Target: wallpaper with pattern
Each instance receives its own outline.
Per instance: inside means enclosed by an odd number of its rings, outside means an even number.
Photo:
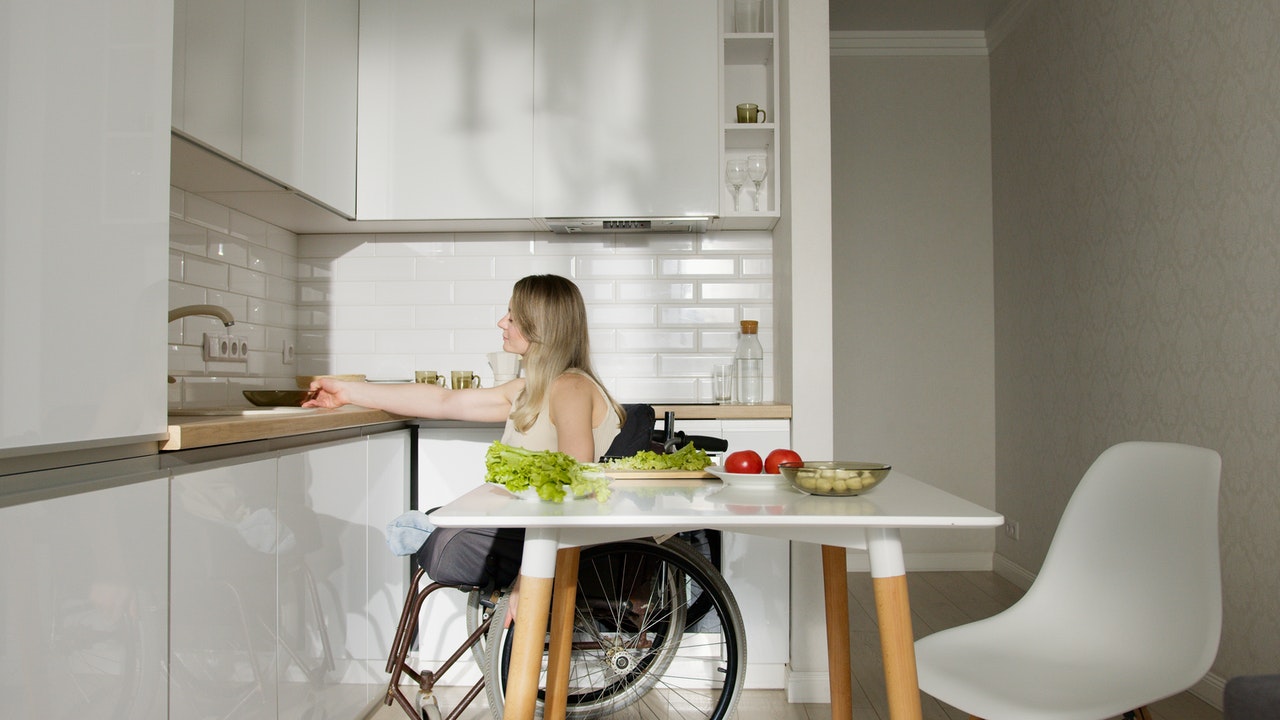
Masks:
[[[1220,512],[1225,627],[1213,673],[1225,679],[1237,674],[1280,671],[1280,41],[1280,2],[1265,0],[1078,0],[1038,2],[991,55],[997,404],[997,501],[999,510],[1021,522],[1021,541],[999,540],[998,552],[1032,571],[1038,569],[1063,507],[1086,467],[1109,445],[1131,439],[1177,441],[1215,448],[1224,457]]]

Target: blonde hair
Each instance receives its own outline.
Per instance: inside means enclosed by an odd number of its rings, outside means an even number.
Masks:
[[[509,311],[512,320],[530,345],[522,359],[526,382],[524,390],[516,399],[511,416],[517,431],[526,432],[536,421],[552,382],[566,371],[577,370],[595,382],[619,416],[620,422],[625,420],[625,411],[611,396],[592,368],[585,303],[579,290],[572,281],[558,275],[531,275],[518,280],[513,290]]]

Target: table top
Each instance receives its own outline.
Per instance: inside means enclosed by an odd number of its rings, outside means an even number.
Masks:
[[[707,528],[757,530],[805,527],[914,528],[996,527],[1003,523],[1002,515],[895,471],[883,483],[861,495],[850,497],[809,496],[793,489],[785,482],[767,489],[726,486],[717,480],[613,480],[611,497],[603,503],[591,497],[555,503],[520,498],[498,486],[486,483],[432,513],[432,522],[443,527],[608,528]]]

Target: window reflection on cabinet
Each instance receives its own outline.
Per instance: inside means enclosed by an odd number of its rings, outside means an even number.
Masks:
[[[779,179],[778,134],[781,120],[778,115],[778,77],[776,33],[776,3],[772,0],[721,0],[721,174],[722,178],[721,207],[722,226],[726,229],[770,229],[779,218]],[[731,160],[747,160],[752,157],[763,158],[764,174],[758,188],[752,179],[748,179],[740,191],[736,211],[733,188],[724,178],[723,167]],[[741,105],[755,105],[742,113]]]

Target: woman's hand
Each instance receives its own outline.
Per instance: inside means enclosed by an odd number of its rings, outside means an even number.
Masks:
[[[345,388],[346,382],[330,378],[319,378],[312,381],[309,387],[310,393],[307,400],[303,403],[301,407],[326,408],[336,408],[352,403],[350,396]]]

